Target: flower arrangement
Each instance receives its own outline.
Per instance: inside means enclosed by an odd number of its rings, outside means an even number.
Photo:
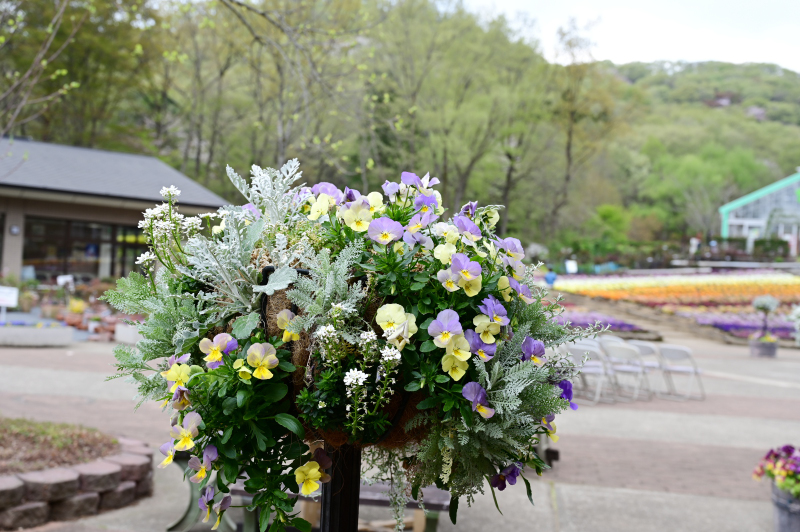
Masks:
[[[760,480],[765,476],[773,480],[777,488],[787,492],[796,498],[800,498],[800,450],[791,445],[785,445],[777,449],[770,450],[755,469],[753,473],[753,479]]]
[[[751,335],[751,339],[767,343],[777,343],[777,338],[770,333],[768,326],[768,321],[769,315],[775,311],[780,305],[780,300],[770,295],[764,295],[755,298],[752,303],[752,306],[763,315],[763,323],[760,331]]]
[[[146,274],[132,273],[103,297],[122,312],[149,316],[137,327],[144,338],[134,347],[116,347],[118,376],[134,377],[142,400],[155,399],[174,411],[171,438],[161,449],[167,465],[178,450],[194,454],[186,474],[203,489],[199,507],[219,517],[230,506],[229,487],[239,479],[254,496],[250,508],[261,508],[262,531],[271,515],[279,531],[289,525],[305,531],[311,527],[294,513],[295,494],[311,494],[329,479],[330,459],[319,442],[332,449],[345,444],[362,447],[365,471],[373,471],[372,479],[391,481],[390,495],[400,524],[409,495],[421,500],[421,488],[434,484],[451,492],[453,520],[461,497],[469,502],[485,488],[502,490],[522,479],[531,497],[525,466],[540,474],[546,466],[533,450],[542,434],[556,435],[555,414],[573,408],[571,381],[581,369],[567,358],[545,356],[545,348],[596,333],[599,327],[573,328],[557,323],[561,300],[544,301],[547,292],[533,285],[534,268],[523,265],[523,249],[518,239],[498,237],[494,231],[500,206],[468,204],[446,222],[436,178],[404,172],[399,183],[386,181],[381,192],[366,193],[321,182],[310,188],[294,185],[301,175],[296,159],[277,170],[253,167],[251,184],[228,168],[229,178],[250,203],[187,219],[177,211],[178,189],[163,188],[164,203],[146,211],[141,225],[151,249],[139,258]]]

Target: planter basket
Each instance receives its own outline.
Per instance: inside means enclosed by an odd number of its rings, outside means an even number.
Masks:
[[[424,427],[419,427],[407,433],[403,427],[420,411],[416,407],[425,397],[421,392],[410,393],[401,389],[393,395],[391,400],[384,410],[391,424],[385,433],[375,442],[349,442],[349,434],[343,431],[325,431],[316,429],[304,424],[305,429],[311,440],[324,440],[331,448],[338,448],[349,443],[357,447],[364,447],[374,445],[389,449],[401,448],[408,443],[422,441],[429,431]],[[297,368],[292,377],[293,389],[289,392],[295,396],[303,388],[307,386],[307,373],[316,371],[314,367],[309,365],[311,338],[308,332],[303,331],[299,335],[299,339],[286,345],[292,354],[292,362]],[[277,325],[277,314],[287,308],[296,314],[301,313],[295,305],[291,303],[286,294],[287,290],[280,290],[269,296],[262,294],[260,307],[263,324],[269,336],[280,336],[283,332]],[[371,323],[376,333],[380,336],[383,332],[374,323],[374,318],[381,303],[374,302],[365,309],[365,320]],[[274,267],[266,266],[262,271],[262,284],[266,284],[270,274],[274,272]],[[308,275],[308,270],[296,269],[300,275]]]
[[[756,357],[767,357],[772,358],[776,357],[778,344],[775,342],[762,342],[758,340],[750,340],[749,344],[751,356]]]
[[[789,493],[780,489],[773,484],[772,491],[772,498],[774,506],[774,519],[776,532],[800,532],[800,499],[794,497]]]

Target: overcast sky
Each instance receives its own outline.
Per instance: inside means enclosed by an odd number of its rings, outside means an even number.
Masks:
[[[540,41],[542,50],[548,59],[553,59],[558,28],[566,24],[570,17],[575,17],[581,27],[591,22],[595,23],[588,34],[595,44],[593,54],[596,59],[625,63],[635,61],[702,61],[713,60],[736,63],[758,62],[775,64],[800,72],[800,0],[523,0],[463,0],[471,10],[490,15],[505,14],[512,20],[519,20],[518,13],[525,13],[536,22],[529,32]]]

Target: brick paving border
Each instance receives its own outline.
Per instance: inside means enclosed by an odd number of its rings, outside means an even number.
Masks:
[[[38,526],[51,520],[69,520],[95,514],[100,510],[120,508],[131,504],[141,497],[151,496],[153,488],[152,450],[143,442],[127,438],[119,438],[123,452],[93,462],[13,475],[0,476],[0,529],[13,530]]]

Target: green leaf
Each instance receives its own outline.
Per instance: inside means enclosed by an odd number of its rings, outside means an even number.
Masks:
[[[227,397],[223,402],[223,414],[226,416],[230,415],[235,409],[237,405],[237,399],[233,397]]]
[[[417,391],[421,389],[421,385],[419,381],[413,381],[406,385],[404,389],[407,391],[412,392]]]
[[[283,383],[274,383],[269,386],[259,390],[258,397],[259,401],[266,403],[271,403],[276,402],[284,398],[288,392],[288,386]]]
[[[279,519],[275,519],[277,520],[274,520],[272,525],[270,528],[270,532],[281,532],[285,531],[285,526]]]
[[[473,418],[471,409],[469,405],[464,403],[459,405],[460,411],[468,427],[473,427]]]
[[[449,375],[437,375],[434,380],[438,383],[445,383],[449,381],[450,381],[450,379]]]
[[[523,475],[520,475],[524,482],[526,487],[526,491],[528,498],[531,503],[531,504],[535,506],[532,496],[532,491],[530,483]]]
[[[495,490],[493,486],[492,487],[490,482],[490,487],[495,505],[498,512],[502,515],[502,511],[500,509],[497,501],[496,496]]]
[[[281,361],[278,366],[278,368],[282,370],[290,373],[295,371],[296,370],[296,366],[289,362],[285,361]]]
[[[438,402],[438,397],[428,397],[420,402],[417,406],[418,409],[422,410],[431,408],[435,406]]]
[[[240,316],[235,322],[232,331],[232,336],[240,340],[248,339],[251,333],[259,324],[260,316],[258,312],[253,312],[245,316]]]
[[[421,273],[418,273],[413,277],[415,281],[423,283],[427,282],[430,277],[429,274],[423,272],[419,272]]]
[[[292,520],[290,524],[301,532],[311,532],[312,528],[311,523],[301,518],[297,517]]]
[[[224,432],[221,441],[222,445],[228,442],[233,432],[233,426],[229,426]]]
[[[240,407],[244,404],[249,395],[250,395],[249,390],[245,389],[241,389],[237,391],[236,400],[237,406]]]
[[[415,483],[412,487],[412,492],[411,490],[412,497],[414,500],[418,500],[418,496],[420,487],[420,483]]]
[[[420,348],[420,351],[424,353],[433,351],[440,348],[435,345],[433,341],[429,340],[428,340],[424,342]]]
[[[458,508],[459,498],[451,496],[449,511],[449,516],[453,525],[457,524],[456,523]]]
[[[413,283],[412,285],[411,283],[410,289],[413,291],[418,291],[425,287],[427,283]]]
[[[275,421],[291,431],[301,438],[305,438],[305,431],[302,425],[294,416],[284,413],[275,415]]]
[[[271,514],[269,507],[262,507],[260,512],[259,521],[259,528],[260,532],[265,532],[269,524],[269,521]]]

